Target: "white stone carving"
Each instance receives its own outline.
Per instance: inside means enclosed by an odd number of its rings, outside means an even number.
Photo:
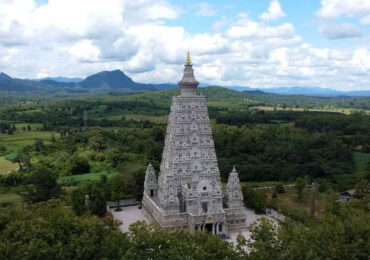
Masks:
[[[225,233],[234,227],[241,227],[246,217],[240,212],[243,212],[243,198],[240,187],[239,178],[234,168],[230,175],[226,192],[222,193],[220,177],[205,97],[196,93],[196,89],[199,83],[195,80],[192,65],[187,61],[182,79],[179,83],[181,94],[173,98],[169,117],[161,165],[157,184],[153,167],[149,165],[146,174],[144,186],[143,210],[164,228],[184,228],[192,230],[208,230],[214,233]]]

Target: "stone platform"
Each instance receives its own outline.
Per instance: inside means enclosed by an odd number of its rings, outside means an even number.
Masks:
[[[123,223],[119,226],[122,232],[129,232],[129,226],[135,222],[144,220],[148,223],[152,222],[144,215],[143,210],[138,208],[138,206],[123,207],[121,212],[117,212],[113,210],[111,212],[115,220],[121,221]],[[257,220],[261,218],[266,218],[275,222],[278,222],[274,219],[264,214],[260,215],[255,214],[253,209],[245,208],[244,207],[245,213],[248,217],[246,223],[245,229],[240,232],[246,239],[250,239],[250,235],[249,228],[252,224],[256,223]],[[226,240],[236,245],[236,240],[239,233],[238,231],[230,231],[229,233],[230,239]]]

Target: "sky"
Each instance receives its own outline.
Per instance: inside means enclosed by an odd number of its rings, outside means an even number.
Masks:
[[[370,89],[370,0],[228,0],[197,1],[192,0],[7,0],[0,0],[0,71],[17,78],[41,78],[49,76],[85,77],[100,71],[119,69],[138,82],[152,83],[175,82],[180,81],[187,50],[190,51],[197,80],[203,83],[230,86],[244,86],[261,88],[299,86],[315,86],[340,90],[361,90]]]

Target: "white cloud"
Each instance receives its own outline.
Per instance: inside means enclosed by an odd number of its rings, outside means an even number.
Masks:
[[[353,49],[316,47],[304,42],[291,23],[267,24],[263,21],[251,19],[244,13],[240,13],[234,18],[224,17],[215,23],[211,32],[191,34],[180,26],[169,26],[165,20],[178,18],[182,11],[163,0],[105,0],[49,0],[46,4],[36,5],[33,0],[0,1],[0,70],[14,77],[31,78],[45,76],[85,76],[103,70],[121,69],[135,80],[141,82],[177,82],[180,78],[187,49],[191,52],[197,79],[202,82],[223,85],[235,85],[257,87],[314,85],[343,89],[370,88],[370,50],[368,46],[354,46]],[[332,38],[344,36],[333,33],[333,27],[325,28]],[[365,20],[366,15],[360,17]]]
[[[325,19],[334,19],[343,16],[353,17],[357,17],[361,19],[361,22],[365,23],[365,24],[370,22],[370,1],[366,0],[321,0],[321,7],[316,13],[318,17]]]
[[[370,51],[364,48],[359,48],[361,49],[356,49],[353,54],[352,61],[351,59],[352,64],[361,69],[361,71],[365,71],[365,72],[370,70]]]
[[[265,41],[271,39],[279,39],[288,40],[293,38],[296,36],[294,26],[289,23],[284,23],[280,25],[276,26],[268,26],[249,19],[246,14],[241,13],[239,16],[240,19],[234,24],[226,31],[226,35],[231,38],[240,39],[246,39],[248,38],[254,40],[258,39],[262,39]]]
[[[349,38],[360,37],[363,35],[360,29],[355,26],[351,24],[345,23],[341,23],[343,24],[339,24],[330,26],[325,26],[320,28],[320,32],[328,38],[331,39],[338,39]]]
[[[260,19],[268,21],[273,20],[275,20],[286,16],[285,12],[282,9],[280,2],[278,0],[274,0],[272,1],[271,1],[268,8],[266,12],[265,12],[260,15]]]
[[[100,49],[93,45],[93,44],[91,40],[85,40],[78,42],[69,49],[70,55],[78,61],[85,62],[95,62],[99,61]]]
[[[202,2],[202,3],[195,4],[194,7],[196,10],[196,15],[201,16],[214,16],[218,13],[217,12],[214,6],[206,2]]]

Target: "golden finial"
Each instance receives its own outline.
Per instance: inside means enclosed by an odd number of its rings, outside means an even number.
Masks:
[[[190,53],[188,50],[187,55],[186,65],[191,65]]]

